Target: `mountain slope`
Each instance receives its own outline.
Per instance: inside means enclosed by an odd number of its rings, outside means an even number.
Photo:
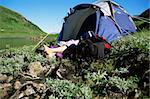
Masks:
[[[149,17],[150,13],[149,15],[150,9],[150,8],[146,10],[139,15],[136,15],[133,19],[137,27],[137,30],[140,31],[144,29],[146,29],[150,30],[150,15]]]
[[[20,34],[20,35],[22,34],[27,35],[31,34],[34,35],[45,34],[40,28],[31,22],[29,21],[21,15],[16,12],[13,11],[9,9],[2,6],[0,6],[0,32],[1,36],[3,33],[3,35],[8,34]]]
[[[142,17],[147,18],[149,19],[150,17],[150,8],[146,10],[138,16]]]

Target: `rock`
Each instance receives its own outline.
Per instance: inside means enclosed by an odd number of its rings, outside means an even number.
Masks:
[[[33,76],[33,77],[37,77],[41,75],[43,73],[43,69],[44,69],[41,64],[40,62],[32,62],[34,63],[30,63],[28,67],[29,71],[29,74]]]
[[[5,84],[0,84],[0,99],[7,99],[9,96],[7,92],[11,87],[11,84],[7,83],[3,83]]]
[[[7,75],[0,74],[0,81],[2,82],[6,82],[8,78]]]
[[[0,89],[0,99],[7,99],[8,97],[7,89],[2,89],[4,90]]]
[[[22,98],[24,95],[23,91],[20,95],[19,93],[18,99]]]
[[[0,89],[3,89],[11,87],[11,84],[9,83],[3,83],[5,84],[0,84]]]
[[[9,83],[12,79],[13,81],[13,77],[12,76],[8,76],[4,74],[0,74],[0,82],[2,82]]]
[[[27,86],[27,88],[24,92],[26,96],[32,95],[32,94],[36,93],[32,86]]]
[[[11,99],[34,99],[32,98],[37,99],[44,99],[46,98],[41,98],[42,96],[46,96],[44,95],[48,93],[46,93],[47,91],[47,86],[45,84],[39,83],[35,83],[31,81],[27,81],[26,83],[22,84],[20,88],[18,89],[17,90],[10,98]],[[19,84],[21,82],[17,81],[16,80],[15,84]]]
[[[44,84],[38,84],[37,89],[44,90],[46,90],[46,85]]]
[[[58,77],[62,79],[63,78],[65,77],[67,73],[66,74],[66,69],[58,69],[56,73]]]
[[[22,84],[21,85],[20,81],[16,81],[14,84],[14,89],[16,89],[16,90],[20,88]]]
[[[13,77],[12,76],[8,76],[7,82],[9,83],[9,82],[13,80]]]

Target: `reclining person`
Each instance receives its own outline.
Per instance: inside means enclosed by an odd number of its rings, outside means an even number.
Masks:
[[[49,46],[44,45],[44,49],[46,50],[44,50],[46,54],[50,57],[52,57],[56,55],[56,54],[59,55],[56,53],[63,53],[65,49],[66,51],[67,47],[68,47],[73,44],[78,45],[79,41],[80,40],[70,40],[68,41],[64,42],[66,41],[60,41],[59,43],[60,47],[52,48],[47,47]]]
[[[45,50],[44,50],[46,54],[50,57],[52,57],[56,55],[58,55],[58,58],[60,54],[61,53],[65,52],[65,54],[69,54],[67,56],[70,54],[74,53],[72,52],[74,51],[70,51],[69,48],[70,47],[72,47],[71,50],[77,51],[77,53],[81,53],[82,54],[84,53],[83,57],[84,56],[94,56],[98,58],[103,57],[104,57],[105,52],[109,50],[110,50],[111,46],[110,45],[106,40],[101,37],[95,36],[91,36],[93,35],[89,33],[89,37],[87,39],[79,40],[71,40],[64,42],[66,41],[60,41],[59,43],[60,47],[54,48],[50,48],[45,45],[44,46]],[[72,45],[76,46],[73,48],[71,45]],[[60,56],[61,57],[63,57],[63,53],[62,56]],[[75,49],[76,47],[77,49],[77,50]],[[65,51],[68,50],[69,50],[69,51]]]

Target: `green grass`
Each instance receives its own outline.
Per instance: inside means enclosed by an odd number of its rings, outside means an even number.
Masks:
[[[17,38],[19,37],[15,38],[9,38],[11,37],[7,38],[0,38],[0,49],[3,49],[15,47],[21,47],[27,45],[33,45],[37,43],[36,41],[33,41],[26,38]]]
[[[20,47],[30,45],[34,45],[38,43],[39,41],[43,39],[44,35],[41,36],[33,35],[28,36],[30,35],[12,35],[10,36],[4,35],[0,37],[0,49],[7,49],[5,48],[9,49],[8,48]],[[56,41],[57,35],[59,34],[51,34],[42,42],[46,42],[47,43]]]
[[[0,6],[0,24],[1,22],[0,29],[0,34],[10,34],[12,35],[17,33],[18,34],[29,34],[27,35],[35,34],[39,35],[40,34],[44,34],[44,32],[37,26],[31,22],[29,21],[21,15],[18,13],[4,7]]]

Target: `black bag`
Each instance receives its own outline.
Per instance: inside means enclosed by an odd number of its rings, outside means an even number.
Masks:
[[[111,51],[110,50],[109,48],[105,48],[105,44],[109,44],[107,41],[100,37],[93,37],[86,39],[82,39],[80,40],[78,45],[75,45],[73,44],[66,49],[63,53],[64,57],[68,57],[72,59],[76,58],[80,58],[84,59],[87,58],[85,59],[89,58],[92,59],[90,58],[97,59],[104,58],[105,54],[106,54]]]

